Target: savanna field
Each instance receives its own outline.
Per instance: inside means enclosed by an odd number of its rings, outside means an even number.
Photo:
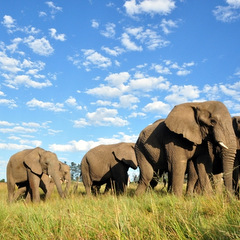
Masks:
[[[67,199],[60,199],[55,191],[49,200],[38,204],[26,204],[23,199],[10,205],[6,203],[7,195],[7,190],[6,183],[0,183],[0,239],[22,239],[26,240],[31,239],[67,239],[130,239],[134,240],[141,239],[217,239],[240,239],[240,201],[234,198],[227,198],[222,195],[204,196],[198,196],[177,198],[169,194],[163,189],[161,184],[153,191],[149,191],[142,196],[137,197],[133,195],[136,188],[135,184],[131,183],[126,195],[117,197],[111,194],[94,197],[88,197],[84,195],[85,191],[81,183],[76,193],[71,192]]]

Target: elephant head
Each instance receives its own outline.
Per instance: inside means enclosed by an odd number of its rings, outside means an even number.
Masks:
[[[136,157],[135,152],[135,143],[123,143],[119,145],[118,146],[118,147],[114,149],[112,153],[117,161],[119,162],[121,161],[127,165],[129,167],[134,168],[132,169],[137,169],[137,165],[138,166]]]
[[[67,164],[60,162],[60,170],[59,168],[60,174],[60,178],[61,182],[66,182],[66,187],[64,191],[64,193],[66,196],[68,192],[71,185],[71,179],[70,168]]]
[[[36,176],[41,177],[43,173],[47,174],[47,175],[51,176],[55,183],[59,194],[62,197],[64,197],[64,193],[63,193],[60,180],[60,176],[59,172],[60,172],[61,165],[55,153],[53,153],[49,151],[45,151],[44,149],[37,147],[24,157],[24,163],[25,167],[31,171],[31,174],[38,175]]]
[[[220,146],[223,165],[224,179],[226,187],[228,191],[232,192],[232,176],[233,166],[236,150],[236,138],[233,129],[232,124],[232,120],[227,108],[223,103],[216,101],[207,101],[200,103],[194,102],[181,104],[174,107],[167,117],[165,121],[166,126],[172,131],[178,134],[180,134],[186,139],[193,143],[193,145],[197,145],[201,144],[204,140],[208,140]]]
[[[237,149],[240,150],[240,116],[234,116],[236,117],[232,117],[232,122],[234,131],[237,138]]]

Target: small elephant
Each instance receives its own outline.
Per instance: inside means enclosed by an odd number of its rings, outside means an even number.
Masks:
[[[172,191],[176,196],[181,196],[183,187],[185,173],[187,166],[187,162],[191,159],[197,163],[199,180],[203,187],[209,179],[207,174],[212,172],[212,165],[208,149],[208,142],[219,145],[221,151],[221,161],[223,165],[224,181],[227,191],[232,193],[232,175],[234,162],[236,151],[236,138],[233,130],[231,117],[227,108],[223,103],[216,101],[207,101],[205,102],[193,102],[180,104],[175,106],[164,121],[158,121],[148,127],[141,132],[135,146],[137,159],[140,170],[140,178],[136,193],[138,195],[144,192],[152,179],[154,172],[168,170],[171,181]]]
[[[127,184],[128,178],[127,172],[130,166],[133,170],[137,168],[137,164],[134,147],[136,143],[121,143],[106,145],[101,145],[94,148],[88,151],[83,158],[81,164],[81,171],[83,183],[85,187],[87,195],[91,195],[91,189],[98,191],[98,186],[107,183],[106,190],[110,188],[113,182],[117,194],[124,192]]]
[[[68,194],[70,186],[71,186],[71,178],[70,167],[66,164],[59,161],[59,174],[61,183],[66,183],[66,186],[64,192],[65,196]],[[47,175],[44,173],[43,173],[41,178],[39,187],[42,189],[45,195],[44,199],[46,200],[49,199],[54,189],[55,183],[52,177]],[[14,200],[17,200],[19,197],[20,196],[24,194],[27,202],[28,200],[29,202],[30,198],[28,182],[23,182],[25,183],[17,183],[18,189],[15,193],[14,196]]]
[[[15,184],[20,188],[25,185],[29,190],[30,195],[33,202],[39,202],[40,200],[39,188],[41,179],[44,173],[51,176],[55,183],[59,194],[63,199],[65,196],[61,185],[59,169],[60,168],[60,164],[56,154],[45,150],[39,147],[32,149],[27,149],[19,152],[11,156],[7,165],[7,178],[8,198],[8,202],[12,202],[15,198]]]

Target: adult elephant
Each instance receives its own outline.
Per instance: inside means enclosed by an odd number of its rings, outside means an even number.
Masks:
[[[8,201],[12,202],[14,198],[15,188],[15,184],[18,186],[28,186],[32,202],[39,202],[40,200],[39,187],[41,178],[44,173],[51,176],[55,183],[59,194],[62,198],[65,196],[63,191],[61,185],[59,170],[60,165],[56,154],[45,150],[39,147],[36,148],[23,150],[17,153],[12,156],[11,157],[7,165],[7,179],[8,197]]]
[[[64,192],[64,194],[66,197],[68,193],[71,185],[71,178],[70,167],[66,164],[59,161],[59,175],[61,183],[65,183],[66,184]],[[45,200],[49,199],[54,189],[55,183],[53,179],[50,175],[48,176],[47,174],[43,173],[41,178],[39,187],[41,188],[45,195],[44,198]],[[14,196],[14,200],[17,200],[21,195],[25,195],[26,201],[29,201],[31,196],[30,195],[29,190],[29,185],[27,181],[25,182],[17,183],[18,190],[15,192]]]
[[[208,150],[208,142],[217,143],[221,148],[221,156],[223,165],[224,179],[226,189],[232,193],[232,173],[236,150],[236,140],[232,125],[232,120],[227,108],[223,103],[216,101],[207,101],[205,102],[196,102],[186,103],[175,106],[164,121],[158,121],[143,130],[140,134],[136,144],[136,155],[140,170],[140,180],[136,192],[137,195],[143,193],[146,189],[153,176],[153,171],[157,172],[160,168],[161,170],[169,169],[173,193],[178,196],[182,196],[182,191],[185,173],[188,160],[192,160],[198,162],[198,168],[199,180],[203,186],[207,180],[207,173],[211,172],[210,156]]]
[[[93,186],[100,186],[103,184],[107,183],[107,188],[110,188],[112,182],[113,182],[117,194],[124,192],[127,184],[128,176],[127,172],[130,166],[133,170],[137,168],[137,164],[134,147],[135,147],[135,143],[125,143],[124,142],[120,143],[107,145],[100,145],[88,151],[83,158],[81,164],[81,168],[82,180],[86,190],[87,195],[91,195],[91,188],[99,189]]]
[[[236,195],[239,195],[239,183],[238,185],[240,170],[239,172],[240,160],[240,116],[234,116],[236,117],[232,117],[232,123],[236,138],[237,146],[237,150],[234,163],[233,176],[233,191],[234,189]],[[213,171],[211,175],[213,185],[217,191],[221,190],[221,177],[222,179],[221,172],[223,171],[221,162],[219,160],[221,157],[221,150],[219,146],[214,147],[216,148],[211,149],[210,154],[213,164]],[[188,166],[188,179],[187,190],[187,194],[192,194],[195,189],[199,189],[200,187],[200,192],[202,192],[204,185],[203,187],[199,186],[198,175],[196,170],[192,161],[189,161]]]
[[[235,193],[239,198],[239,185],[240,171],[239,167],[240,169],[240,116],[234,116],[236,117],[232,117],[232,121],[234,130],[236,136],[237,144],[237,151],[234,165],[233,178],[233,186]]]

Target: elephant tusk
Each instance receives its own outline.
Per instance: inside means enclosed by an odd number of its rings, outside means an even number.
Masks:
[[[226,149],[228,149],[228,148],[223,142],[219,142],[219,145]]]

